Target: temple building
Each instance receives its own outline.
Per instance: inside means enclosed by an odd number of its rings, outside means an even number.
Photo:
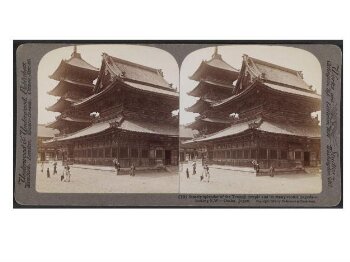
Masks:
[[[195,159],[198,155],[197,149],[192,147],[190,143],[188,147],[187,148],[185,142],[193,139],[198,135],[198,131],[194,129],[192,129],[183,125],[179,125],[179,133],[180,137],[179,141],[181,145],[179,149],[179,157],[180,157],[179,161],[182,162]]]
[[[45,141],[48,141],[52,139],[58,134],[58,130],[46,127],[46,126],[42,124],[38,124],[37,131],[37,160],[40,161],[47,161],[56,160],[60,158],[59,152],[58,152],[57,148],[50,144],[45,143]]]
[[[198,138],[186,143],[186,148],[190,145],[199,148],[203,148],[208,162],[212,164],[252,167],[252,160],[257,161],[262,169],[272,168],[283,170],[295,170],[307,167],[320,165],[320,125],[317,116],[312,118],[312,113],[320,110],[321,96],[309,85],[304,81],[302,72],[293,70],[244,55],[238,78],[233,87],[230,96],[221,100],[210,103],[208,110],[215,115],[229,115],[234,116],[227,127],[218,131]]]
[[[57,129],[60,131],[60,135],[68,134],[89,126],[90,122],[89,116],[81,114],[72,107],[72,104],[82,99],[92,95],[93,89],[94,88],[93,81],[98,77],[99,70],[85,61],[77,51],[76,47],[75,47],[70,59],[66,60],[62,60],[59,66],[56,70],[49,78],[59,81],[56,87],[49,91],[48,94],[59,97],[58,101],[46,109],[49,111],[61,113],[56,117],[55,121],[47,125],[47,127]]]
[[[214,53],[209,61],[202,61],[199,67],[190,78],[191,80],[198,81],[198,84],[192,91],[188,92],[188,95],[200,98],[193,105],[185,109],[186,111],[199,114],[193,123],[188,124],[187,126],[198,131],[200,136],[216,132],[226,127],[230,126],[231,119],[227,112],[216,112],[212,109],[211,105],[231,96],[233,88],[233,82],[238,79],[239,71],[228,64],[223,60],[221,55],[218,52],[217,46]]]
[[[178,115],[172,115],[173,111],[178,109],[179,103],[179,95],[176,89],[165,80],[161,69],[156,69],[121,59],[102,53],[102,67],[98,70],[84,61],[75,49],[70,60],[62,62],[51,78],[61,81],[50,93],[61,97],[57,103],[47,109],[56,112],[61,112],[60,116],[49,126],[60,130],[60,135],[54,138],[51,142],[56,144],[62,152],[64,160],[72,163],[96,165],[113,165],[113,159],[117,158],[123,168],[133,165],[147,167],[158,165],[178,165],[179,130],[178,126]]]

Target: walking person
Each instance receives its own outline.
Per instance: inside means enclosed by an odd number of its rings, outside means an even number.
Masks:
[[[205,166],[205,170],[208,184],[210,181],[210,177],[209,168],[207,164]]]
[[[275,170],[273,165],[271,165],[269,171],[270,177],[274,177],[274,172]]]
[[[192,165],[193,169],[193,171],[192,175],[195,175],[196,173],[196,162],[194,161]]]
[[[65,168],[65,178],[64,182],[70,182],[71,175],[70,170],[70,168],[68,164],[67,164]]]
[[[66,167],[64,167],[64,169],[60,178],[61,182],[64,181],[65,177]]]
[[[130,176],[135,176],[135,169],[136,169],[134,164],[132,164],[130,168]]]
[[[186,168],[186,175],[187,179],[191,178],[189,176],[189,170],[190,169]]]
[[[48,166],[47,171],[47,178],[50,178],[50,171]]]
[[[255,170],[258,175],[259,172],[259,165],[257,161],[255,160],[252,161],[252,162],[254,170]]]
[[[116,158],[113,160],[114,164],[115,170],[117,177],[119,174],[120,168],[120,164],[117,158]]]
[[[57,173],[57,162],[54,162],[53,167],[54,165],[54,169],[53,174],[56,175]]]
[[[67,164],[67,182],[70,182],[71,176],[70,168]]]

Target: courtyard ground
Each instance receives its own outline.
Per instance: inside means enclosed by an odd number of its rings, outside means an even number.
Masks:
[[[71,165],[71,182],[61,182],[60,177],[63,172],[63,168],[60,162],[58,162],[58,174],[53,176],[53,162],[44,164],[44,172],[41,172],[41,164],[37,166],[36,187],[37,192],[60,193],[180,193],[207,194],[294,194],[303,193],[307,194],[320,193],[322,188],[322,181],[320,173],[316,174],[291,174],[275,175],[274,177],[266,176],[257,176],[252,172],[252,168],[224,169],[220,166],[210,166],[210,180],[208,183],[206,178],[200,182],[200,175],[204,172],[200,162],[201,161],[197,161],[197,174],[192,176],[192,162],[181,164],[179,169],[180,177],[177,168],[168,169],[168,171],[146,171],[136,170],[136,177],[130,177],[125,170],[122,175],[116,176],[112,167],[106,167],[79,165]],[[186,168],[188,168],[190,173],[190,178],[186,179]],[[46,171],[49,166],[51,177],[47,178]]]
[[[200,161],[197,161],[197,174],[192,176],[192,162],[184,164],[180,167],[180,193],[196,193],[200,194],[204,193],[215,194],[283,194],[312,193],[320,193],[322,188],[322,181],[320,173],[316,174],[291,174],[275,175],[274,177],[266,176],[256,176],[252,168],[243,168],[232,170],[223,169],[219,166],[209,166],[210,180],[208,184],[206,177],[201,183],[200,178],[203,171]],[[186,176],[186,168],[189,168],[190,177],[188,180]]]
[[[112,167],[98,167],[79,165],[71,165],[71,182],[61,182],[60,178],[63,172],[63,166],[59,161],[57,167],[58,174],[53,176],[53,162],[44,164],[44,172],[41,172],[41,164],[37,165],[36,188],[37,192],[60,193],[178,193],[179,186],[178,188],[179,181],[178,172],[174,171],[140,171],[136,170],[136,175],[132,177],[126,174],[129,172],[122,172],[123,174],[116,176],[116,175]],[[50,170],[51,177],[47,179],[47,168],[51,169]]]

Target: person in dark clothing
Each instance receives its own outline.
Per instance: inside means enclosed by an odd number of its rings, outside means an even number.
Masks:
[[[186,176],[188,180],[189,178],[189,170],[190,169],[186,168]]]
[[[130,168],[130,176],[135,176],[135,169],[136,169],[134,164],[132,164]]]
[[[47,178],[50,178],[50,171],[48,167],[47,170]]]
[[[69,164],[68,166],[67,164],[66,178],[66,182],[70,182],[71,175],[70,170]]]
[[[206,164],[204,168],[205,170],[205,174],[207,178],[207,182],[209,183],[210,181],[210,177],[209,168],[207,164]]]
[[[273,165],[271,165],[269,171],[270,177],[274,177],[274,173],[275,169]]]
[[[116,175],[119,175],[120,168],[120,164],[117,158],[116,158],[113,160],[115,169]]]
[[[54,169],[53,173],[54,175],[57,174],[57,162],[54,162],[53,167],[54,165]]]
[[[252,162],[254,170],[257,172],[255,173],[259,173],[259,165],[257,161],[255,160],[252,161]]]

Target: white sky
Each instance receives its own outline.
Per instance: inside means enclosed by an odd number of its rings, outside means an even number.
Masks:
[[[313,85],[313,88],[316,89],[319,95],[321,92],[321,67],[316,57],[312,54],[304,50],[298,48],[277,46],[257,45],[231,45],[229,46],[219,46],[218,51],[222,56],[223,60],[238,70],[241,68],[242,59],[242,55],[246,54],[255,58],[300,71],[303,71],[304,79],[309,85]],[[187,92],[191,91],[199,82],[188,79],[196,70],[199,66],[202,60],[210,60],[214,51],[214,47],[210,47],[194,51],[185,58],[181,66],[180,73],[180,124],[186,124],[192,122],[197,114],[185,111],[184,109],[194,104],[197,98],[187,95]]]
[[[77,45],[78,51],[81,54],[83,59],[95,67],[100,68],[102,59],[102,53],[104,52],[110,55],[133,62],[159,69],[162,69],[165,78],[169,83],[173,83],[174,88],[179,86],[179,68],[177,62],[168,52],[152,47],[137,45],[122,45],[118,44],[108,45]],[[53,50],[46,54],[39,63],[38,74],[38,123],[45,124],[54,121],[56,115],[59,115],[59,113],[50,112],[45,109],[55,103],[58,99],[58,97],[48,95],[47,92],[55,87],[59,82],[48,77],[56,70],[62,59],[69,59],[73,50],[73,46],[69,46]]]

